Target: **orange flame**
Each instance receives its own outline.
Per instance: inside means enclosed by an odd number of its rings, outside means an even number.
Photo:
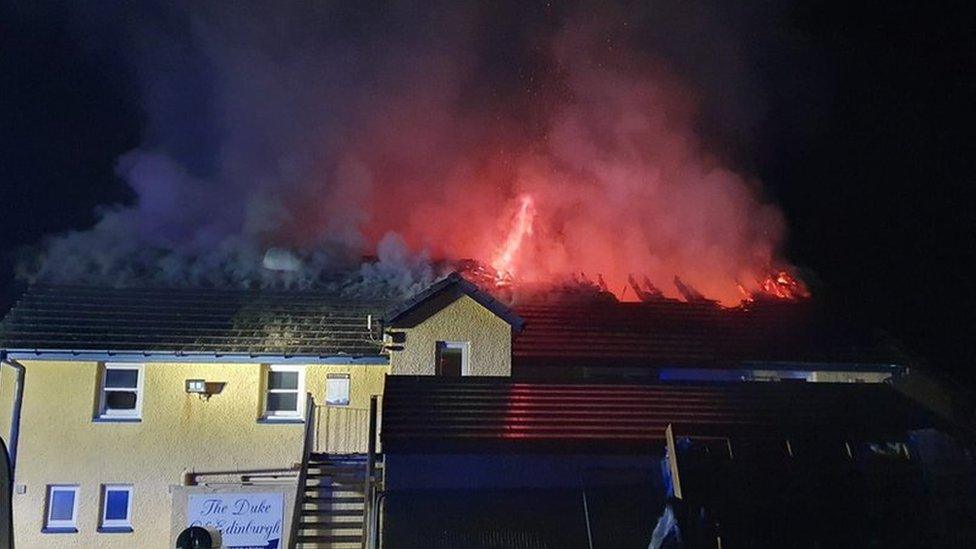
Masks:
[[[525,237],[531,235],[533,231],[533,223],[536,213],[534,201],[531,195],[523,194],[519,196],[519,207],[503,245],[499,248],[491,262],[491,266],[495,269],[499,277],[510,278],[515,272],[515,260]]]
[[[803,281],[793,276],[784,270],[772,273],[759,283],[762,293],[776,298],[793,300],[810,297],[810,293]]]

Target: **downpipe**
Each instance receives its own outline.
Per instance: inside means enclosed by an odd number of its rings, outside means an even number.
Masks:
[[[21,414],[23,398],[26,370],[25,366],[15,360],[10,358],[7,352],[0,350],[0,366],[4,365],[8,365],[16,371],[14,401],[12,407],[10,431],[9,438],[7,442],[9,459],[12,473],[15,471],[18,445]]]

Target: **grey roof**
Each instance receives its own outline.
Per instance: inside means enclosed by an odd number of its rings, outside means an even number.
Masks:
[[[0,348],[25,352],[91,352],[161,354],[257,355],[325,357],[380,357],[383,339],[377,322],[391,301],[355,299],[307,291],[237,291],[194,289],[121,289],[72,286],[34,286],[24,294],[0,323]],[[373,316],[372,331],[368,326],[367,315]]]
[[[413,327],[458,298],[462,295],[467,295],[500,318],[511,325],[514,330],[519,331],[523,328],[523,320],[504,304],[485,292],[456,272],[452,272],[448,276],[425,289],[401,305],[387,312],[384,322],[390,327]]]

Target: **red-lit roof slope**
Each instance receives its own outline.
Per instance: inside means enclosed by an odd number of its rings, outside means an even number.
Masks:
[[[513,341],[513,368],[530,369],[535,366],[625,367],[630,366],[727,366],[746,363],[905,365],[905,356],[877,334],[859,327],[845,318],[830,314],[813,302],[758,302],[736,308],[723,308],[711,303],[690,303],[669,300],[649,303],[624,303],[609,301],[566,303],[527,303],[514,308],[524,322],[523,331]]]
[[[678,434],[728,436],[743,434],[778,436],[821,434],[841,439],[866,440],[933,425],[923,410],[886,384],[761,383],[697,384],[583,384],[560,382],[517,382],[503,378],[478,378],[450,379],[427,376],[387,376],[384,395],[382,440],[384,452],[437,451],[461,451],[484,445],[514,450],[547,448],[563,449],[578,445],[590,445],[603,451],[660,444],[669,423]]]

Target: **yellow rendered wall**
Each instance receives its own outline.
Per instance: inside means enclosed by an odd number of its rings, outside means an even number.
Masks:
[[[97,547],[102,548],[169,547],[171,506],[169,486],[180,484],[185,471],[287,467],[300,460],[303,424],[265,424],[257,421],[262,411],[263,366],[255,364],[210,364],[146,363],[141,423],[93,423],[99,380],[97,363],[24,361],[27,371],[15,484],[26,486],[26,494],[14,494],[14,521],[17,546],[24,548]],[[311,365],[306,367],[305,386],[324,405],[326,373],[351,373],[350,407],[368,408],[370,394],[381,394],[388,366],[339,366]],[[78,534],[41,534],[47,484],[80,484]],[[133,484],[133,534],[97,534],[100,511],[100,484]],[[206,401],[184,392],[184,381],[195,377],[212,382],[227,382],[222,392]]]
[[[390,366],[392,375],[435,375],[436,341],[470,342],[469,366],[471,375],[488,376],[511,376],[511,328],[509,324],[468,296],[464,295],[414,327],[401,330],[407,336],[402,349],[391,351]]]

